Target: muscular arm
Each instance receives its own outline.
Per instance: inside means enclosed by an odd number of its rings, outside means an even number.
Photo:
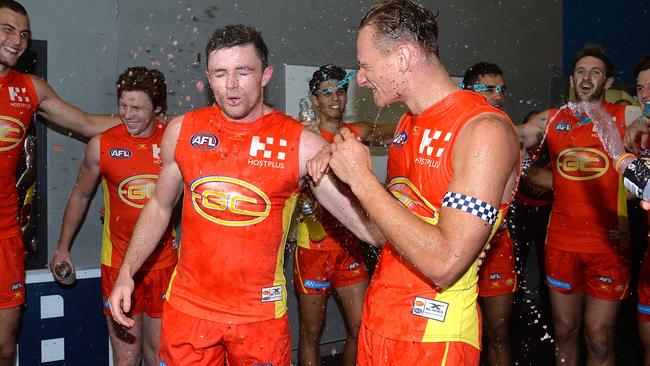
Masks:
[[[109,299],[110,308],[113,319],[126,327],[134,326],[134,320],[124,315],[131,310],[131,295],[134,289],[133,276],[157,246],[166,229],[175,205],[179,198],[182,191],[182,176],[174,157],[174,153],[182,120],[182,115],[171,122],[165,131],[162,142],[161,153],[162,164],[158,179],[156,183],[156,187],[150,199],[142,210],[136,224],[126,253],[124,257],[114,286]]]
[[[358,237],[365,242],[378,246],[382,246],[385,242],[385,238],[376,225],[370,221],[350,190],[329,174],[326,174],[317,185],[312,185],[312,191],[319,202],[326,209]],[[300,159],[300,177],[307,175],[307,169],[306,165],[307,161],[317,154],[327,143],[322,137],[306,129],[303,130],[300,140],[299,161]]]
[[[491,229],[482,219],[457,209],[445,207],[441,209],[438,225],[430,225],[416,216],[392,197],[375,178],[370,168],[357,159],[344,161],[342,154],[337,154],[335,150],[329,164],[341,179],[349,183],[352,190],[372,219],[405,259],[412,263],[423,274],[439,287],[445,287],[461,276],[478,256]],[[518,142],[508,124],[496,117],[482,115],[480,120],[469,123],[459,135],[452,156],[454,176],[447,190],[478,198],[496,207],[511,194],[514,184],[513,173],[518,162]],[[360,144],[346,137],[344,143]],[[359,146],[348,146],[354,150]],[[346,146],[335,147],[345,150]]]
[[[48,120],[64,128],[78,133],[87,137],[92,137],[120,123],[119,116],[101,115],[91,114],[84,112],[62,100],[46,82],[34,75],[30,75],[32,81],[37,91],[39,98],[39,112]]]
[[[100,174],[99,159],[100,152],[99,141],[99,136],[91,139],[87,145],[84,159],[80,168],[78,176],[69,198],[65,209],[59,238],[56,249],[49,266],[53,270],[55,264],[62,261],[66,261],[72,264],[72,260],[69,251],[69,249],[75,234],[81,225],[89,204],[97,185]]]
[[[548,110],[529,118],[529,121],[520,125],[516,126],[517,136],[519,140],[526,148],[538,145],[542,140],[546,131],[546,126],[548,122]]]

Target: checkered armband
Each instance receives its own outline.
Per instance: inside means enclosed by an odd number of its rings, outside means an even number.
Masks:
[[[442,201],[442,207],[449,207],[459,209],[476,216],[485,221],[490,225],[493,225],[497,218],[498,214],[498,210],[488,203],[474,197],[452,192],[447,192]]]

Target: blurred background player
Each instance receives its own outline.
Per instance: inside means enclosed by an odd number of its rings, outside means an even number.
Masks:
[[[111,318],[107,300],[113,286],[137,219],[143,206],[148,200],[155,188],[161,164],[160,154],[162,136],[166,126],[157,118],[166,111],[166,85],[164,75],[157,70],[149,70],[143,67],[131,67],[121,74],[116,85],[121,124],[91,139],[88,144],[78,177],[65,209],[60,236],[50,267],[56,279],[62,281],[53,269],[57,263],[67,262],[74,268],[69,250],[75,234],[81,225],[100,178],[104,194],[105,213],[101,257],[101,275],[104,310],[113,351],[113,360],[116,365],[140,365],[142,358],[147,366],[158,366],[158,347],[163,303],[168,284],[177,260],[177,252],[173,244],[172,227],[168,225],[164,235],[155,250],[135,276],[136,287],[131,301],[133,305],[129,313],[136,323],[128,330]]]

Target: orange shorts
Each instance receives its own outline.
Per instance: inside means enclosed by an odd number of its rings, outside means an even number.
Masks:
[[[158,318],[162,317],[162,312],[165,295],[172,274],[175,267],[171,266],[163,269],[137,272],[134,277],[135,288],[131,297],[131,310],[128,314],[131,316],[144,312],[151,317]],[[101,272],[102,292],[104,307],[104,314],[108,316],[111,315],[107,300],[113,288],[119,272],[119,269],[101,265]]]
[[[480,356],[480,350],[466,343],[460,342],[413,342],[388,339],[373,333],[363,324],[361,324],[358,347],[357,366],[399,365],[429,365],[452,366],[474,366],[479,364]]]
[[[650,257],[648,254],[648,250],[647,248],[641,267],[639,274],[638,283],[638,295],[637,316],[638,320],[646,322],[650,322]]]
[[[557,292],[564,294],[571,294],[584,291],[589,296],[603,300],[622,300],[628,296],[631,273],[627,254],[612,251],[611,253],[584,253],[567,251],[545,246],[546,283]]]
[[[163,314],[159,352],[161,366],[184,365],[202,366],[223,365],[226,358],[228,366],[244,366],[259,365],[288,366],[290,362],[290,334],[288,320],[286,313],[282,318],[246,324],[230,324],[220,323],[193,317],[177,310],[165,302]]]
[[[515,266],[514,247],[513,242],[507,229],[503,228],[498,230],[490,242],[490,248],[478,272],[479,278],[478,282],[479,296],[484,297],[491,297],[513,293],[517,288],[517,278]]]
[[[331,287],[338,288],[353,285],[368,280],[368,273],[364,265],[360,248],[354,252],[350,252],[342,248],[318,250],[308,249],[301,247],[297,247],[294,263],[294,284],[297,292],[305,294],[313,294],[326,295],[329,291]]]
[[[24,267],[25,253],[22,240],[22,235],[19,234],[12,237],[4,239],[0,239],[0,269],[0,299],[0,309],[7,309],[19,306],[25,303],[25,269]]]

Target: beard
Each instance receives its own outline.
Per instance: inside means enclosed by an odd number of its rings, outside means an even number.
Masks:
[[[582,97],[586,99],[581,99],[581,95],[579,91],[580,86],[578,85],[574,86],[574,92],[577,98],[582,101],[596,101],[601,100],[602,97],[605,91],[604,87],[607,80],[603,80],[603,81],[594,85],[592,90],[590,94],[584,97]]]

